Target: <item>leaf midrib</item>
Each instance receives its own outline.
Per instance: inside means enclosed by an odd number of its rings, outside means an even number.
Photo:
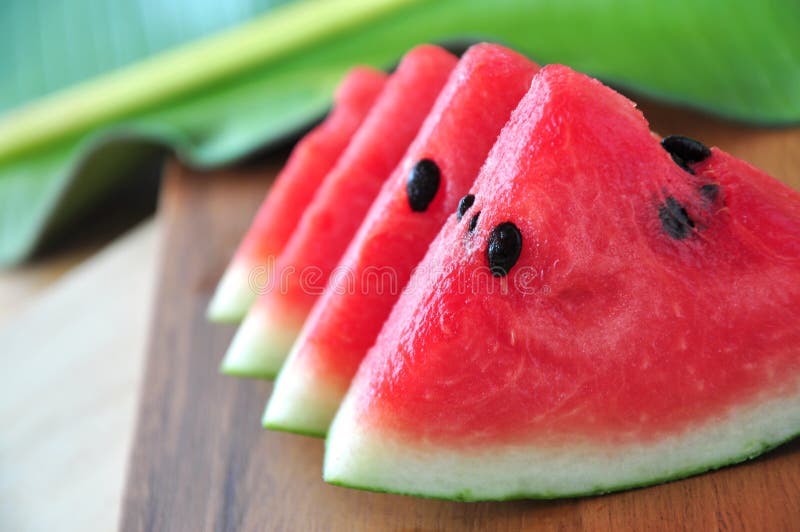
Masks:
[[[97,127],[237,74],[253,67],[280,59],[296,49],[316,43],[330,36],[378,18],[405,6],[425,0],[308,0],[281,7],[247,24],[163,53],[152,58],[40,99],[0,118],[0,163],[64,138],[85,133]]]

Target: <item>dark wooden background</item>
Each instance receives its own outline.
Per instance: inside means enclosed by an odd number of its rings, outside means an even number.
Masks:
[[[121,527],[125,531],[156,530],[196,531],[211,530],[508,530],[531,529],[554,530],[592,529],[597,530],[800,530],[800,441],[792,442],[756,461],[664,485],[598,497],[550,501],[521,501],[497,503],[455,503],[356,491],[327,485],[321,479],[323,440],[261,430],[260,418],[272,384],[222,376],[216,370],[235,328],[210,324],[204,319],[207,303],[218,279],[280,163],[281,157],[245,168],[209,173],[193,172],[173,163],[166,170],[159,215],[166,221],[157,298],[137,429],[129,471]],[[654,128],[662,134],[683,133],[730,151],[800,189],[800,129],[750,129],[671,108],[649,105],[644,108]]]

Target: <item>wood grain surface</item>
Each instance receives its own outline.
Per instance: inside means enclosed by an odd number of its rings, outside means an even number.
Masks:
[[[794,530],[800,523],[800,441],[792,442],[758,460],[673,483],[603,496],[551,501],[522,501],[499,503],[455,503],[357,491],[326,485],[321,478],[323,447],[322,440],[261,430],[260,417],[272,384],[221,376],[216,370],[235,328],[209,324],[203,316],[212,290],[276,169],[276,162],[247,170],[200,174],[172,165],[165,181],[161,206],[166,235],[151,342],[121,524],[123,530],[494,530],[630,530]],[[654,129],[664,134],[682,133],[731,151],[800,189],[800,129],[769,130],[744,128],[684,111],[650,105],[644,107]]]

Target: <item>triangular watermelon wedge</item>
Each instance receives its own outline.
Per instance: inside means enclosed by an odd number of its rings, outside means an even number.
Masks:
[[[686,139],[670,138],[661,146],[632,102],[590,78],[558,65],[543,67],[501,135],[473,187],[474,203],[460,221],[452,215],[432,244],[358,372],[328,435],[324,474],[328,482],[367,489],[467,500],[586,495],[675,479],[756,456],[800,433],[800,194],[725,153]]]
[[[403,160],[383,187],[337,268],[346,274],[334,278],[314,307],[278,379],[264,417],[265,427],[309,434],[324,435],[363,357],[371,346],[412,271],[449,215],[456,211],[460,200],[467,193],[488,153],[516,105],[529,87],[537,66],[519,54],[499,45],[481,44],[469,49],[461,59]]]
[[[423,45],[408,52],[392,75],[361,126],[312,200],[278,259],[272,276],[260,289],[261,293],[237,332],[223,362],[222,371],[229,374],[252,377],[273,378],[281,367],[309,311],[327,284],[328,278],[357,230],[369,207],[393,169],[400,161],[457,62],[457,58],[440,47]]]
[[[209,305],[208,316],[210,320],[220,322],[238,322],[245,316],[257,295],[251,281],[251,276],[270,277],[269,269],[289,239],[302,214],[311,201],[323,179],[333,167],[384,86],[388,76],[384,73],[367,67],[358,67],[351,70],[338,87],[334,99],[334,107],[325,120],[296,144],[285,166],[277,177],[224,274]]]

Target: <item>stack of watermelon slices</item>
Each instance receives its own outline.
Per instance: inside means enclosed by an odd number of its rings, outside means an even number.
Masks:
[[[261,288],[262,292],[240,327],[223,363],[223,370],[229,374],[273,378],[280,369],[307,315],[322,292],[340,257],[390,173],[400,162],[406,149],[416,134],[457,61],[453,55],[438,47],[422,46],[409,52],[388,81],[359,128],[331,170],[324,178],[276,261],[273,274]]]
[[[685,476],[756,456],[800,433],[800,194],[736,158],[685,137],[656,138],[633,103],[595,80],[557,64],[541,68],[502,46],[484,44],[473,47],[459,60],[433,45],[412,49],[386,84],[377,72],[356,70],[342,85],[332,117],[350,115],[348,126],[314,133],[334,147],[318,166],[301,142],[275,187],[285,199],[269,208],[270,194],[246,240],[284,243],[257,248],[278,256],[263,285],[256,287],[237,254],[212,305],[211,316],[239,314],[253,296],[227,296],[228,286],[266,288],[246,317],[222,365],[226,373],[262,377],[279,376],[263,422],[272,428],[327,437],[324,477],[331,483],[374,490],[466,500],[569,496],[612,491]],[[295,220],[269,221],[290,211],[290,198],[297,198]],[[364,87],[357,98],[344,98],[360,75]],[[218,301],[235,302],[236,312],[215,312]]]

